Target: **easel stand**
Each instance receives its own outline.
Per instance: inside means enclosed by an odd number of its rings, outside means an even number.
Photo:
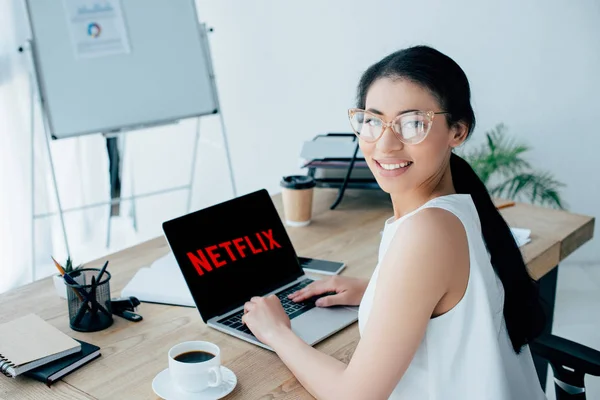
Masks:
[[[181,190],[188,190],[187,207],[187,213],[191,208],[191,204],[196,165],[197,149],[199,144],[201,116],[197,116],[197,122],[194,143],[192,150],[192,163],[189,182],[185,185],[141,194],[133,194],[133,183],[132,187],[132,195],[128,197],[113,197],[110,201],[94,203],[72,208],[64,209],[62,205],[58,189],[57,180],[50,143],[51,139],[48,119],[43,106],[42,95],[39,83],[39,75],[33,40],[28,40],[25,46],[18,48],[20,52],[28,52],[31,58],[30,63],[30,109],[31,115],[30,124],[31,146],[31,184],[32,190],[31,213],[31,250],[32,262],[31,277],[34,282],[36,273],[35,250],[35,220],[52,216],[59,215],[67,256],[71,256],[68,237],[64,217],[65,213],[109,205],[109,211],[107,241],[107,248],[110,244],[111,219],[110,211],[114,205],[118,205],[121,201],[131,200],[134,227],[137,231],[137,220],[135,214],[135,200]],[[35,116],[36,96],[43,121],[43,134],[49,159],[51,176],[58,209],[56,212],[36,213],[35,208]],[[216,103],[224,144],[231,185],[234,197],[237,195],[223,114],[221,110],[217,94]],[[201,24],[201,33],[206,41],[208,52],[209,67],[211,82],[215,94],[217,93],[215,78],[208,40],[205,32],[212,32],[212,28],[207,30],[205,24]],[[122,136],[123,142],[121,154],[125,154],[125,146],[128,129],[122,129],[117,132],[103,133],[105,137],[109,138]],[[147,124],[144,128],[158,125]],[[179,121],[171,121],[168,123],[175,123]]]

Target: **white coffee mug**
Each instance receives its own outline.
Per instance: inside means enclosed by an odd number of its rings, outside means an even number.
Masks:
[[[215,387],[220,385],[222,381],[220,351],[219,347],[209,342],[201,341],[188,341],[176,345],[171,348],[168,353],[169,373],[174,384],[180,389],[189,392],[199,392],[211,387]],[[184,353],[192,352],[199,351],[211,353],[214,357],[208,360],[200,362],[182,362],[175,359]]]

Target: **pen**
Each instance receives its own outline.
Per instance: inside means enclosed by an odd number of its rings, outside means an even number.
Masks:
[[[498,210],[511,207],[516,205],[516,204],[513,200],[512,202],[508,202],[500,205],[498,206],[497,207]]]
[[[100,284],[101,279],[106,269],[109,262],[108,260],[107,260],[104,265],[100,271],[98,276],[96,280],[97,283]]]
[[[67,274],[61,265],[52,257],[51,257],[57,269],[58,269],[62,276],[65,281],[66,282],[71,285],[78,285],[78,284],[71,276]],[[84,299],[80,291],[73,287],[71,287],[71,288],[77,296],[78,297],[80,301],[84,301]]]
[[[92,276],[91,284],[92,286],[90,290],[90,298],[93,299],[92,304],[91,314],[90,318],[93,319],[96,315],[98,307],[97,308],[98,303],[96,297],[96,292],[97,284],[98,284],[94,276]]]
[[[70,285],[79,285],[71,276],[66,273],[63,276],[64,280]],[[72,289],[80,300],[83,301],[84,301],[81,292],[74,287],[71,287]]]
[[[51,257],[56,267],[59,271],[60,275],[63,276],[65,275],[65,271],[63,267],[52,257]]]

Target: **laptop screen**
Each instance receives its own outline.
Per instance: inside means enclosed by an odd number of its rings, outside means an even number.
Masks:
[[[263,189],[163,223],[163,230],[178,263],[199,311],[204,321],[242,305],[252,297],[263,295],[303,275],[303,271],[299,263],[294,249],[272,201],[267,191]]]

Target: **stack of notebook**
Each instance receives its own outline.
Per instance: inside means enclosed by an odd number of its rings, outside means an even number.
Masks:
[[[34,314],[29,314],[12,321],[0,325],[0,372],[10,377],[15,377],[22,374],[50,385],[57,380],[97,357],[101,355],[98,347],[82,341],[75,340],[60,331]]]

